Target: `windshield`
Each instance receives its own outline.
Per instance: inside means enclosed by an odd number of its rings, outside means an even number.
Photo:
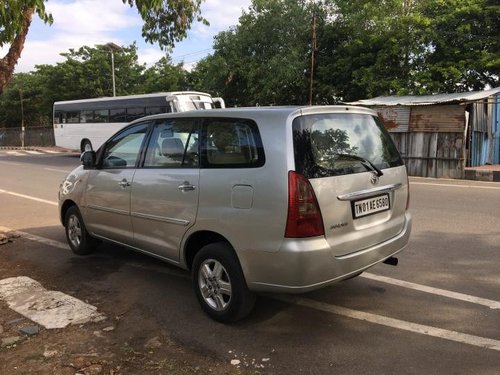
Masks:
[[[178,95],[175,102],[174,102],[177,107],[177,111],[181,112],[193,110],[207,109],[211,109],[215,108],[212,100],[210,96],[196,95]]]
[[[309,178],[325,177],[365,172],[367,171],[367,165],[373,165],[377,169],[383,169],[403,165],[401,158],[392,140],[379,119],[373,116],[362,114],[339,113],[337,114],[323,114],[302,116],[295,119],[293,123],[293,135],[296,170]]]

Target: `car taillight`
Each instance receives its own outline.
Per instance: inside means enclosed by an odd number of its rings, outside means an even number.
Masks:
[[[285,237],[290,238],[299,238],[320,236],[324,235],[324,227],[321,212],[315,195],[312,186],[306,177],[294,171],[290,171],[288,175],[288,212],[287,223],[285,233]]]

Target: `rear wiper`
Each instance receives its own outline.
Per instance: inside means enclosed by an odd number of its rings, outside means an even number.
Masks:
[[[347,154],[336,154],[337,156],[347,158],[351,158],[349,159],[360,161],[363,166],[368,170],[375,172],[377,175],[379,177],[383,175],[383,172],[369,160],[364,158],[357,155]]]

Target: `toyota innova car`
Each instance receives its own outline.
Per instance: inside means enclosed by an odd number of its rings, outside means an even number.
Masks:
[[[266,107],[213,110],[156,115],[137,120],[111,137],[97,152],[89,151],[82,154],[82,165],[70,173],[61,185],[59,195],[60,216],[71,250],[80,255],[91,253],[100,240],[115,243],[161,259],[190,271],[196,296],[203,310],[214,319],[224,322],[234,321],[247,315],[253,307],[256,292],[300,293],[310,291],[357,275],[379,262],[394,263],[393,256],[407,245],[411,229],[411,217],[408,211],[409,187],[406,169],[396,148],[375,112],[364,108],[348,106],[311,106],[307,107]]]

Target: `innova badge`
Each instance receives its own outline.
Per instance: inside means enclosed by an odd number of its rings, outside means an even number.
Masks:
[[[375,172],[373,172],[371,176],[370,181],[373,185],[376,185],[379,181],[379,177],[377,173]]]

